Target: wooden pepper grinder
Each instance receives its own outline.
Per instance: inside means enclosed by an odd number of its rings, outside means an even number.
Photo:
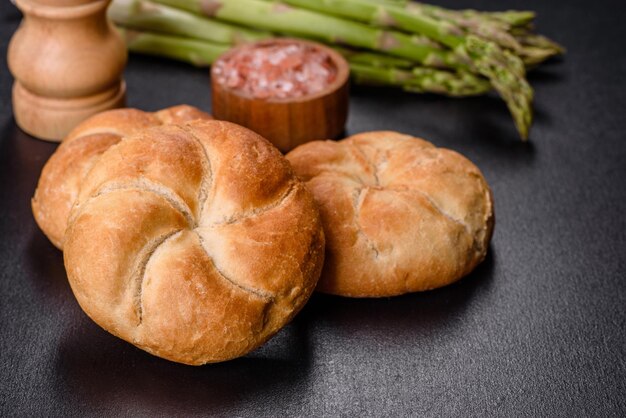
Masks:
[[[15,79],[13,90],[13,110],[17,124],[26,132],[41,139],[59,141],[79,122],[100,111],[125,106],[125,85],[122,76],[127,56],[124,42],[106,17],[106,10],[111,0],[15,0],[16,5],[24,14],[23,21],[10,42],[8,53],[8,66]]]

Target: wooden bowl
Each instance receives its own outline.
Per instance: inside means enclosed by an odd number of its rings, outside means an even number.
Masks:
[[[212,112],[215,118],[240,124],[264,136],[284,153],[303,143],[320,139],[335,139],[343,133],[348,113],[349,91],[349,66],[345,59],[334,50],[318,43],[288,38],[276,38],[245,45],[243,47],[298,43],[310,46],[327,54],[336,68],[337,72],[335,79],[322,90],[312,94],[294,98],[257,98],[218,82],[213,70],[217,67],[212,67],[211,75],[212,95]],[[219,59],[227,59],[239,49],[235,48],[222,55]]]

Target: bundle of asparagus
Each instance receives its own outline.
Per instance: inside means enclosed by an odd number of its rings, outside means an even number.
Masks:
[[[114,0],[109,9],[111,19],[122,27],[122,33],[131,51],[159,55],[181,60],[200,66],[209,65],[222,53],[235,44],[282,35],[318,40],[335,47],[349,62],[354,81],[358,83],[397,86],[409,91],[457,96],[479,95],[495,90],[507,104],[522,139],[527,139],[532,119],[533,92],[525,77],[526,70],[564,51],[558,44],[533,32],[534,13],[527,11],[481,12],[474,10],[452,10],[407,0],[228,0]]]

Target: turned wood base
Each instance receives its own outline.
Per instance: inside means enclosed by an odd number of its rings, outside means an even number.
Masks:
[[[15,4],[23,13],[23,20],[10,41],[7,53],[7,64],[15,80],[13,87],[13,111],[17,124],[26,132],[36,137],[51,141],[60,141],[79,123],[98,112],[124,106],[126,87],[121,80],[127,54],[124,42],[106,16],[106,10],[111,0],[15,0]]]
[[[38,138],[50,141],[59,142],[79,123],[89,117],[102,111],[125,106],[126,85],[123,81],[105,92],[86,97],[62,99],[58,98],[49,98],[33,94],[16,81],[13,86],[13,110],[16,122],[20,128],[29,134]]]

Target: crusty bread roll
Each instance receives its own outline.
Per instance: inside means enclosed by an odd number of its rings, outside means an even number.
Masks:
[[[81,307],[98,324],[113,334],[155,355],[178,362],[195,365],[226,360],[240,356],[259,346],[289,321],[304,305],[315,287],[323,264],[324,237],[317,206],[305,185],[297,179],[286,159],[266,140],[249,130],[231,123],[216,121],[194,121],[182,126],[172,125],[145,129],[113,146],[100,157],[83,181],[76,204],[71,212],[65,239],[64,258],[70,284]]]
[[[387,131],[358,134],[341,141],[317,141],[300,146],[287,155],[298,176],[306,181],[319,205],[326,236],[326,261],[318,287],[318,291],[352,297],[381,297],[431,289],[449,284],[469,273],[485,257],[494,225],[492,193],[477,166],[456,152],[435,147],[427,141]]]
[[[62,249],[64,235],[70,210],[77,197],[81,181],[99,156],[111,146],[117,143],[125,136],[147,127],[165,124],[177,124],[196,119],[212,119],[210,115],[192,106],[182,105],[164,109],[153,114],[135,109],[119,109],[107,111],[97,114],[78,125],[64,140],[43,168],[32,202],[32,209],[36,221],[44,233],[57,248]]]

